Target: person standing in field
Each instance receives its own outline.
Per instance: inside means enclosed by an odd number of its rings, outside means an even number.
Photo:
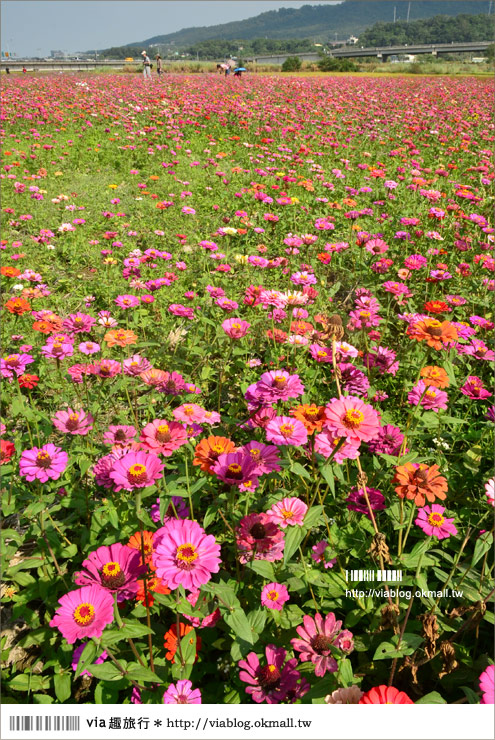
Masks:
[[[157,54],[156,57],[156,64],[157,74],[160,75],[161,75],[162,71],[162,60],[160,54]]]
[[[142,51],[143,63],[143,73],[144,79],[151,79],[151,64],[150,59],[147,54],[146,51]]]

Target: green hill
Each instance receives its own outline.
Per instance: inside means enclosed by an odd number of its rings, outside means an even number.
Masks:
[[[299,9],[291,8],[283,8],[276,11],[269,11],[245,20],[205,27],[190,27],[173,33],[157,35],[127,44],[127,46],[144,48],[152,44],[173,45],[177,49],[211,39],[250,39],[267,37],[275,39],[302,38],[310,38],[314,41],[324,42],[332,39],[337,35],[340,40],[352,35],[358,35],[378,22],[392,22],[395,8],[397,21],[404,21],[407,17],[409,8],[409,21],[428,18],[439,15],[452,16],[463,14],[475,15],[488,13],[490,5],[489,0],[401,0],[345,0],[340,5],[318,6],[306,5]],[[491,31],[487,27],[487,36],[491,35]]]

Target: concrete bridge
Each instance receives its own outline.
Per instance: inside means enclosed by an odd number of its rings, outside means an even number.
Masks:
[[[474,42],[422,45],[400,45],[385,47],[361,48],[356,45],[326,51],[326,56],[342,58],[376,57],[385,62],[389,57],[394,55],[409,54],[413,55],[428,54],[435,56],[443,54],[484,52],[494,41],[486,41],[484,42]],[[309,53],[298,53],[292,54],[286,53],[258,56],[245,60],[246,63],[269,64],[282,64],[290,56],[297,56],[303,61],[317,61],[322,57],[313,51]]]

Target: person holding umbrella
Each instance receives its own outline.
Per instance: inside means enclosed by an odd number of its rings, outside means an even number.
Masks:
[[[242,72],[248,71],[243,67],[238,67],[234,69],[234,77],[238,77],[240,78],[242,76]]]

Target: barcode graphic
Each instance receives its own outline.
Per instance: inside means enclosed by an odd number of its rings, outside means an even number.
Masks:
[[[402,581],[403,574],[401,570],[375,570],[377,571],[369,570],[353,569],[351,570],[346,570],[346,581],[357,581],[355,582],[369,581],[396,582]]]
[[[80,718],[77,716],[18,716],[11,716],[9,719],[9,728],[11,732],[18,731],[42,731],[49,732],[53,731],[64,732],[62,731],[72,732],[80,730]]]

